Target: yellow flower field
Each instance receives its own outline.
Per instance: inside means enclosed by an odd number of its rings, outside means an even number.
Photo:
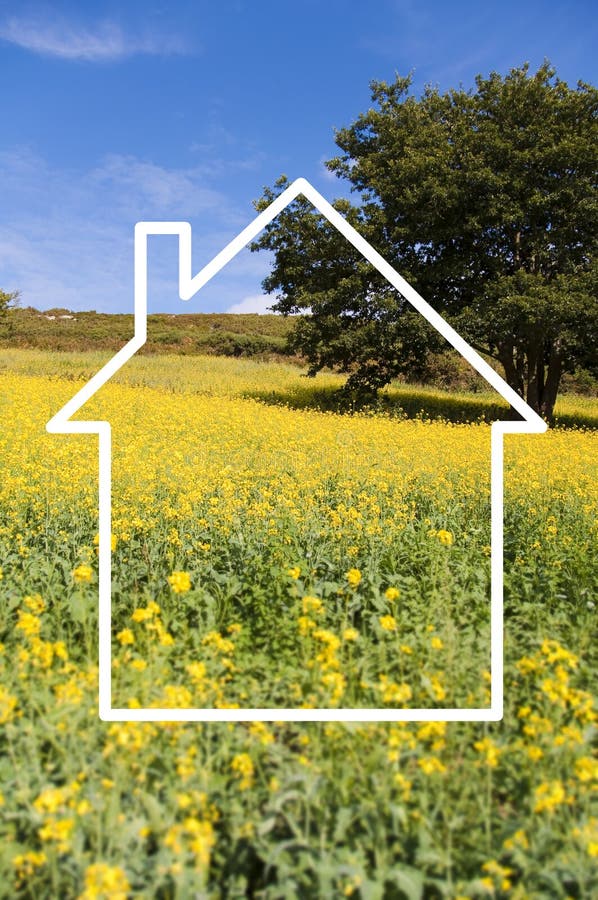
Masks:
[[[542,436],[507,437],[505,536],[505,721],[494,726],[432,723],[417,725],[185,725],[100,723],[97,714],[97,438],[48,434],[44,424],[97,367],[97,356],[10,352],[4,354],[0,400],[4,427],[0,440],[1,758],[1,880],[7,897],[461,897],[589,897],[597,889],[596,770],[591,749],[595,733],[596,437],[592,431],[552,430]],[[291,366],[172,357],[136,359],[81,412],[113,425],[113,685],[115,705],[188,707],[199,706],[487,706],[489,693],[489,425],[401,419],[389,414],[338,415],[309,407],[309,386]]]

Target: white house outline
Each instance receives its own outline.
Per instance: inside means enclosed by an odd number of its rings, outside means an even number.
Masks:
[[[134,258],[134,337],[51,418],[46,427],[49,433],[97,434],[99,438],[99,715],[103,721],[338,721],[368,722],[395,721],[500,721],[503,713],[503,436],[508,433],[544,433],[548,425],[333,207],[305,178],[298,178],[192,278],[191,225],[186,222],[138,222],[135,227]],[[303,194],[329,221],[471,365],[522,417],[522,421],[497,421],[491,424],[491,563],[490,646],[491,695],[489,708],[377,709],[294,709],[267,708],[217,709],[112,708],[111,692],[111,425],[104,421],[71,421],[71,417],[142,347],[147,337],[147,240],[149,235],[179,235],[179,295],[182,300],[188,300],[209,281],[299,194]]]

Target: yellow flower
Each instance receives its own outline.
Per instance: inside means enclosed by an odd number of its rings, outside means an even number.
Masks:
[[[74,820],[70,818],[66,819],[58,820],[51,819],[43,826],[38,831],[39,838],[44,842],[55,842],[59,853],[66,853],[70,848],[70,839],[74,824]]]
[[[76,583],[87,583],[91,582],[93,571],[91,567],[87,564],[81,564],[75,568],[72,573],[73,578]]]
[[[313,633],[313,637],[327,646],[334,652],[340,647],[340,639],[330,631],[323,629],[319,629]]]
[[[531,745],[526,748],[526,753],[529,758],[534,762],[539,761],[544,755],[544,751],[539,746],[535,745]]]
[[[578,779],[582,782],[590,782],[598,780],[598,761],[590,757],[582,757],[577,759],[575,765],[575,772]]]
[[[183,845],[182,841],[184,836],[184,828],[179,823],[171,826],[165,834],[163,844],[175,854],[179,857],[183,852]]]
[[[246,753],[240,753],[235,756],[231,763],[231,769],[239,779],[239,788],[242,790],[247,790],[253,785],[254,767],[251,757]]]
[[[111,866],[102,862],[91,864],[85,871],[84,880],[84,892],[78,896],[78,900],[127,900],[131,890],[129,882],[123,869],[117,866]]]
[[[74,678],[70,678],[67,682],[55,685],[54,691],[58,705],[66,704],[79,705],[82,701],[84,695],[80,685],[76,682]]]
[[[64,641],[56,641],[54,644],[54,656],[56,656],[60,659],[65,660],[69,658],[68,652],[64,644]]]
[[[163,690],[162,697],[154,705],[167,708],[189,708],[193,706],[193,698],[191,693],[184,685],[166,685]]]
[[[136,608],[130,618],[135,622],[138,623],[148,620],[152,618],[152,614],[145,608]]]
[[[158,604],[151,600],[146,607],[136,608],[131,616],[132,621],[139,623],[151,620],[160,614],[160,608]]]
[[[434,741],[445,736],[446,732],[446,722],[425,722],[418,726],[417,733],[417,739],[424,741]]]
[[[38,635],[41,629],[41,622],[39,618],[31,613],[20,610],[18,612],[18,622],[17,620],[16,628],[22,631],[28,637]]]
[[[7,691],[3,685],[0,685],[0,724],[5,724],[13,719],[14,715],[14,711],[17,705],[17,699]]]
[[[300,616],[297,621],[299,632],[302,636],[308,635],[310,631],[316,628],[316,622],[308,616]]]
[[[168,577],[168,581],[173,591],[178,594],[188,592],[191,587],[191,582],[189,573],[182,571],[175,571]]]
[[[129,645],[134,644],[135,640],[133,633],[130,629],[126,628],[121,631],[117,634],[117,639],[121,645]]]
[[[355,874],[344,888],[343,891],[343,895],[350,898],[361,885],[363,881],[363,877],[359,874]]]
[[[447,768],[436,756],[426,756],[418,758],[418,765],[425,775],[430,775],[435,773],[442,774],[446,773]]]
[[[287,570],[287,574],[293,579],[295,580],[299,579],[299,578],[301,574],[301,570],[299,566],[295,566]]]
[[[449,547],[453,545],[454,539],[453,533],[449,531],[440,529],[436,534],[436,536],[442,545]]]
[[[344,675],[337,671],[327,671],[322,674],[321,680],[322,684],[326,690],[330,691],[330,699],[329,701],[332,706],[336,706],[343,695],[346,688],[346,680]]]
[[[359,569],[353,568],[346,573],[346,578],[350,586],[357,587],[360,583],[362,579],[362,575]]]
[[[189,842],[189,848],[195,857],[196,867],[200,870],[206,869],[210,861],[211,851],[215,843],[215,836],[212,823],[206,819],[201,820],[193,817],[188,817],[183,824],[187,834],[187,838]]]
[[[302,611],[305,616],[311,613],[317,615],[322,613],[324,608],[321,600],[312,596],[307,596],[302,598]]]
[[[394,781],[398,788],[401,790],[403,799],[405,800],[409,799],[410,794],[412,786],[412,782],[408,779],[400,772],[396,772],[394,775]]]
[[[554,739],[554,746],[561,746],[567,744],[571,746],[580,745],[584,743],[584,737],[582,731],[576,726],[570,726],[564,725],[561,731]]]
[[[131,668],[137,671],[144,671],[147,667],[147,662],[142,659],[133,659],[129,664]]]
[[[207,633],[202,640],[202,645],[212,647],[219,652],[223,654],[233,654],[236,645],[230,640],[222,636],[219,632],[212,631]]]
[[[40,594],[34,594],[36,595],[29,596],[29,595],[24,598],[23,603],[27,608],[28,610],[36,615],[40,615],[46,609],[46,605]]]
[[[527,675],[539,671],[544,664],[536,658],[527,656],[523,656],[515,665],[519,672],[523,675]]]
[[[578,657],[563,647],[555,640],[545,639],[542,643],[541,648],[541,652],[546,658],[549,663],[561,662],[573,669],[577,668],[578,662]]]
[[[489,767],[493,768],[498,765],[499,758],[501,751],[489,737],[484,737],[484,738],[474,743],[474,749],[479,753],[484,756],[484,761]]]
[[[389,602],[393,602],[398,599],[400,595],[400,591],[395,587],[388,587],[385,592],[385,596]]]
[[[563,783],[559,779],[548,782],[543,782],[535,789],[534,794],[536,802],[533,809],[535,813],[547,812],[551,814],[557,806],[568,804],[571,800],[566,794]]]
[[[250,724],[249,729],[249,733],[259,741],[262,745],[266,746],[274,742],[274,736],[264,722],[256,721]]]
[[[34,666],[39,666],[44,669],[51,668],[55,653],[55,646],[50,642],[43,641],[38,636],[32,636],[30,646]]]
[[[310,619],[309,616],[300,616],[297,620],[297,624],[299,627],[299,634],[305,637],[312,629],[316,627],[316,624],[313,619]]]
[[[529,849],[529,841],[525,832],[521,829],[519,829],[509,838],[503,842],[503,848],[508,851],[512,850],[516,847],[520,847],[523,849]]]
[[[357,640],[359,636],[359,632],[353,627],[349,627],[344,630],[342,634],[343,640],[347,642],[352,642]]]
[[[161,646],[172,646],[174,643],[174,637],[168,632],[164,628],[160,621],[158,620],[155,625],[155,629],[158,636],[158,639]]]
[[[500,864],[496,860],[491,860],[483,864],[482,870],[488,873],[498,880],[501,891],[506,892],[510,890],[512,883],[509,876],[513,875],[513,870]]]
[[[446,690],[442,684],[439,677],[436,675],[432,675],[430,678],[430,685],[434,696],[437,701],[441,701],[445,699],[447,694]]]
[[[78,786],[66,786],[57,788],[53,787],[45,789],[35,800],[33,804],[34,809],[41,814],[53,814],[61,809],[65,808],[72,794],[78,790]]]
[[[380,690],[382,695],[382,699],[384,703],[388,703],[403,704],[410,700],[412,696],[412,691],[410,686],[406,683],[398,684],[388,679],[387,675],[381,675],[379,679],[378,690]]]
[[[432,649],[439,650],[443,648],[443,642],[440,637],[434,636],[431,640],[431,645]]]
[[[386,615],[379,618],[379,623],[383,630],[390,632],[395,632],[397,629],[397,625],[396,621],[394,617],[390,615]]]
[[[32,878],[36,869],[42,867],[47,861],[47,857],[45,853],[36,851],[29,851],[13,857],[12,863],[15,868],[16,877],[18,882],[25,882]]]

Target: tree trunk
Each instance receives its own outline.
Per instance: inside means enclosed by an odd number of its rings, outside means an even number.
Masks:
[[[524,391],[525,383],[524,376],[523,357],[521,353],[518,353],[513,342],[506,342],[497,346],[497,357],[503,367],[506,381],[510,387],[522,397],[524,397]],[[516,418],[518,415],[513,410],[513,414]]]
[[[502,344],[497,348],[497,356],[504,369],[506,382],[525,399],[529,406],[549,421],[553,419],[553,414],[563,368],[562,340],[558,339],[551,345],[546,366],[542,344],[540,340],[530,342],[527,355],[527,379],[524,378],[522,354],[515,356],[515,347],[511,342]]]
[[[529,406],[536,412],[540,412],[540,396],[541,386],[539,374],[541,369],[543,377],[543,350],[541,340],[534,338],[530,338],[527,351],[527,381],[526,400]]]
[[[539,412],[550,422],[553,418],[554,408],[559,388],[563,365],[562,343],[560,339],[556,339],[550,349],[545,383],[542,393]]]
[[[523,390],[523,384],[520,373],[516,365],[514,357],[514,347],[512,343],[504,343],[497,346],[497,356],[505,372],[505,377],[508,384],[516,391],[521,394]]]

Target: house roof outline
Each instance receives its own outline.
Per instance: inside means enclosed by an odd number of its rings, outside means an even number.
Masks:
[[[295,180],[194,276],[192,270],[191,224],[187,222],[143,221],[135,225],[134,258],[134,336],[46,423],[48,433],[76,433],[99,434],[99,717],[106,721],[471,721],[499,721],[503,716],[503,436],[507,433],[544,433],[548,425],[458,333],[363,237],[304,177]],[[521,417],[520,421],[498,420],[491,425],[491,706],[484,709],[270,709],[114,709],[111,700],[111,427],[108,422],[71,419],[147,341],[148,236],[177,235],[179,239],[179,295],[182,301],[188,301],[299,195],[303,195],[469,363]]]

